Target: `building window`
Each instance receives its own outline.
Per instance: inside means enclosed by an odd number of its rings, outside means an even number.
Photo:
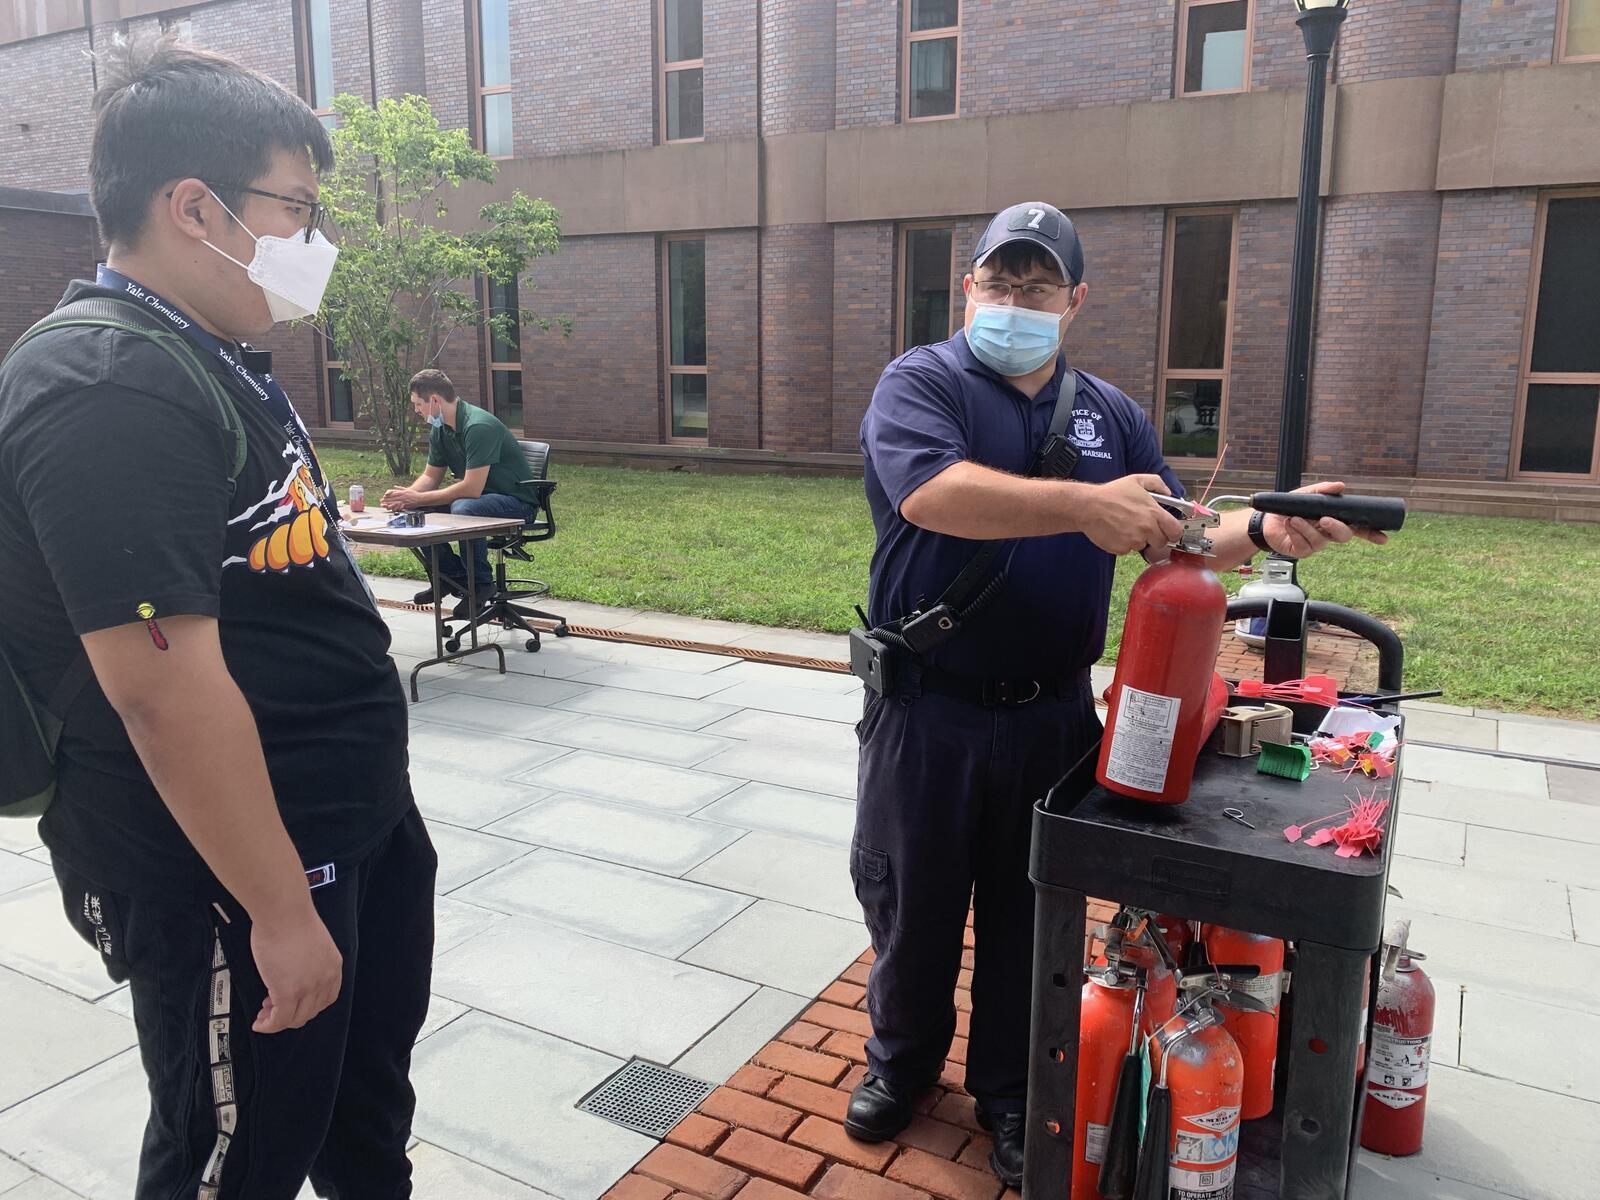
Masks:
[[[353,426],[355,418],[355,406],[352,383],[346,374],[347,363],[331,337],[324,341],[324,369],[328,402],[327,417],[329,426]]]
[[[1178,95],[1243,91],[1248,87],[1253,0],[1182,0],[1179,13],[1179,41],[1177,59]]]
[[[664,271],[666,366],[665,392],[667,405],[666,422],[669,440],[705,440],[708,426],[706,309],[705,304],[705,240],[671,238],[665,242]]]
[[[163,34],[173,34],[180,41],[191,44],[193,40],[193,25],[191,16],[187,13],[170,13],[162,15],[159,19],[159,27]]]
[[[906,226],[901,230],[899,295],[900,313],[898,350],[902,352],[916,346],[942,341],[951,336],[951,303],[954,273],[953,247],[954,231],[950,226]]]
[[[1540,253],[1536,264],[1534,308],[1527,341],[1517,427],[1515,474],[1560,476],[1582,481],[1600,481],[1600,441],[1596,435],[1600,403],[1600,337],[1595,337],[1595,313],[1600,311],[1600,192],[1548,198],[1542,211]]]
[[[522,431],[524,423],[523,396],[523,378],[520,343],[521,324],[518,282],[513,280],[506,282],[489,282],[486,288],[488,313],[490,317],[505,316],[509,319],[509,327],[503,336],[490,328],[487,340],[492,412],[512,431]]]
[[[703,104],[703,0],[658,0],[662,62],[659,84],[664,142],[701,140],[704,135]]]
[[[1558,61],[1589,61],[1600,60],[1600,0],[1563,0],[1559,17],[1557,55]]]
[[[332,49],[330,0],[304,0],[301,25],[304,39],[303,60],[306,99],[326,127],[333,129],[336,119],[332,110],[332,101],[335,94]]]
[[[904,118],[909,121],[954,117],[958,107],[959,0],[906,0]]]
[[[1231,209],[1202,209],[1170,213],[1167,222],[1163,333],[1157,419],[1164,458],[1215,458],[1223,439],[1231,348],[1229,308],[1236,258],[1236,212]]]
[[[469,0],[475,47],[475,86],[477,94],[476,122],[479,148],[493,158],[510,158],[513,154],[509,14],[509,0]]]

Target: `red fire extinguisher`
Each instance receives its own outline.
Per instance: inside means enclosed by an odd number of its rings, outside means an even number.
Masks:
[[[1255,978],[1232,980],[1230,992],[1217,1000],[1228,1030],[1239,1046],[1245,1065],[1242,1118],[1248,1121],[1266,1116],[1272,1111],[1278,1039],[1279,1014],[1285,959],[1285,944],[1282,940],[1208,924],[1203,928],[1202,938],[1209,962],[1219,965],[1245,964],[1259,968]],[[1246,1008],[1229,1001],[1240,994],[1264,1006]]]
[[[1189,1200],[1231,1200],[1238,1156],[1244,1065],[1236,1043],[1223,1025],[1223,1017],[1209,1002],[1219,987],[1213,979],[1181,1012],[1157,1030],[1151,1040],[1151,1069],[1156,1082],[1152,1091],[1134,1198],[1167,1200],[1169,1194]]]
[[[1218,524],[1210,510],[1198,509],[1184,524],[1184,534],[1168,561],[1150,566],[1136,580],[1131,591],[1096,774],[1100,783],[1110,790],[1138,799],[1174,805],[1187,799],[1198,752],[1228,703],[1227,687],[1213,668],[1226,613],[1227,593],[1204,557],[1212,548],[1203,531]]]
[[[1172,961],[1179,964],[1184,963],[1190,946],[1194,939],[1194,931],[1190,921],[1173,914],[1156,914],[1153,919],[1156,926],[1166,943]]]
[[[1100,1200],[1099,1180],[1107,1158],[1124,1057],[1175,1012],[1178,981],[1153,948],[1141,936],[1113,926],[1108,932],[1106,952],[1100,961],[1085,971],[1080,1028],[1071,1200]],[[1116,1131],[1118,1138],[1134,1137],[1135,1148],[1120,1146],[1110,1154],[1136,1153],[1137,1105],[1135,1091],[1135,1127]]]
[[[1378,1153],[1401,1157],[1419,1152],[1422,1146],[1432,1034],[1437,1000],[1432,984],[1416,962],[1425,956],[1408,950],[1409,922],[1399,921],[1390,932],[1380,980],[1366,1080],[1366,1094],[1361,1137],[1361,1146]]]

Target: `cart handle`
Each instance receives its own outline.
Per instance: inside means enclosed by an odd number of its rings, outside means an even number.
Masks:
[[[1307,619],[1342,628],[1356,634],[1375,646],[1379,653],[1379,689],[1396,694],[1402,690],[1403,661],[1404,653],[1400,638],[1392,629],[1370,615],[1341,605],[1313,600],[1306,603]],[[1242,617],[1266,617],[1269,601],[1265,600],[1234,598],[1227,603],[1227,619],[1231,622]]]

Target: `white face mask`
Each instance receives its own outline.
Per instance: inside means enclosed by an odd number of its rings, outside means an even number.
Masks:
[[[269,236],[256,237],[240,220],[239,225],[255,240],[255,253],[248,267],[206,240],[206,245],[230,261],[245,269],[250,279],[263,289],[273,321],[282,322],[314,316],[319,309],[339,251],[317,230],[308,243],[303,236],[288,238]],[[213,196],[237,222],[237,216],[212,192]]]

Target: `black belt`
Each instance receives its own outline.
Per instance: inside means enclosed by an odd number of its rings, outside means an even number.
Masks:
[[[1043,698],[1072,699],[1086,692],[1086,670],[1053,677],[1013,679],[976,679],[924,667],[910,674],[921,677],[905,690],[913,692],[919,691],[943,695],[988,707],[1020,707]]]

